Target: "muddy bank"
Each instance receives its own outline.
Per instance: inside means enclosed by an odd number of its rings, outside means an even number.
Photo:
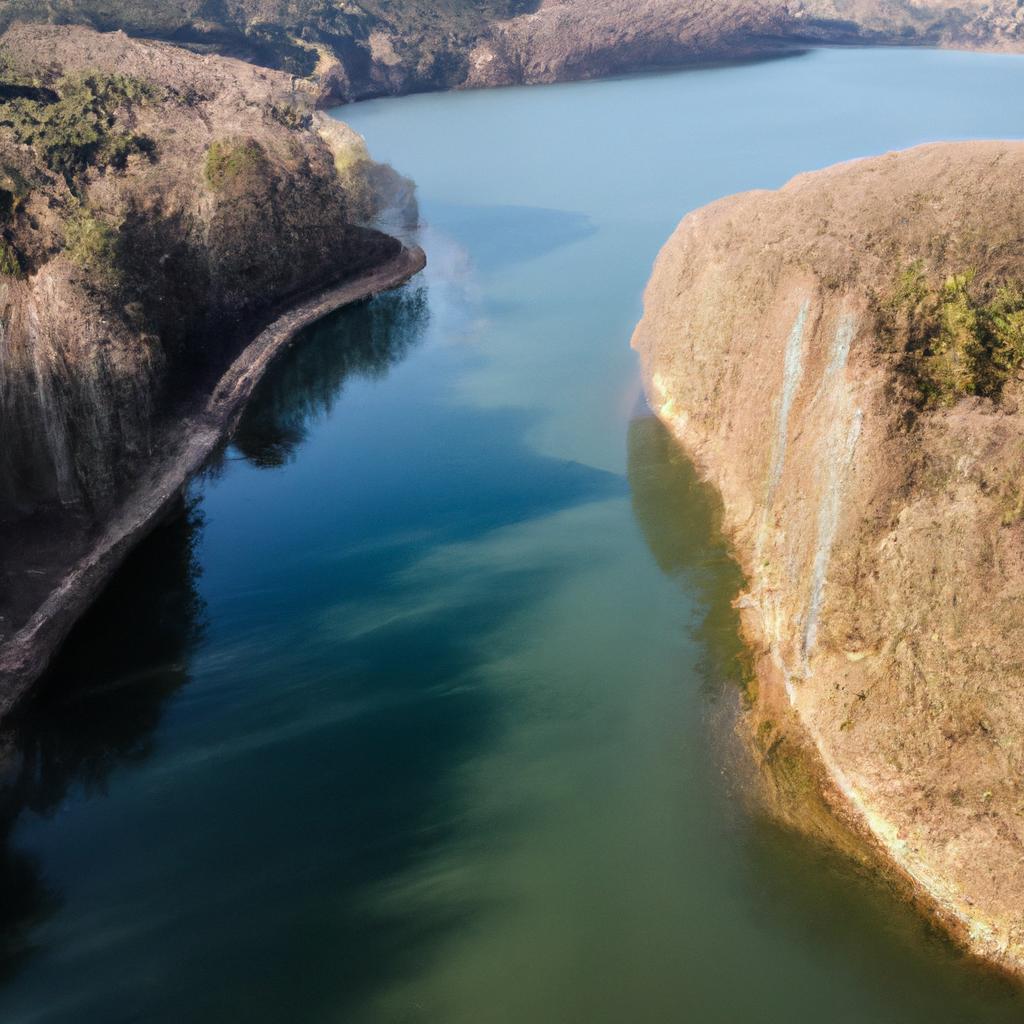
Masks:
[[[1024,856],[1024,678],[1019,655],[1024,639],[1024,504],[1020,492],[1024,430],[1019,325],[1024,314],[1024,206],[1016,184],[1024,164],[1024,144],[984,142],[929,146],[800,176],[781,190],[730,197],[687,216],[658,258],[633,344],[641,354],[653,407],[724,496],[725,524],[750,585],[738,603],[755,656],[766,721],[792,719],[812,743],[834,802],[970,950],[1012,972],[1024,971],[1024,929],[1019,914]],[[762,753],[775,741],[766,731]]]
[[[166,432],[166,454],[153,460],[137,485],[109,519],[98,539],[67,571],[24,626],[0,647],[0,715],[6,714],[38,679],[78,618],[86,610],[134,546],[147,535],[175,503],[185,485],[233,429],[244,406],[264,373],[302,328],[333,311],[401,285],[425,266],[423,250],[403,248],[397,256],[371,271],[318,293],[280,315],[249,344],[222,376],[205,405]]]

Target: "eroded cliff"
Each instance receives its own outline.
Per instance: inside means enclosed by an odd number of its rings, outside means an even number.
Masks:
[[[181,440],[182,421],[202,403],[230,363],[276,311],[315,290],[367,273],[401,254],[398,241],[366,225],[391,198],[410,210],[411,184],[370,159],[358,134],[312,109],[314,97],[285,76],[225,58],[196,56],[176,47],[78,28],[15,25],[0,38],[0,438],[0,643],[14,634],[96,536],[132,487]]]
[[[834,805],[877,843],[965,944],[1017,972],[1024,968],[1024,875],[1024,672],[1019,655],[1024,645],[1024,382],[1024,197],[1019,190],[1024,144],[983,142],[928,146],[798,177],[781,190],[732,196],[685,217],[657,260],[633,343],[641,356],[653,406],[724,496],[726,527],[747,575],[748,590],[738,601],[762,682],[754,743],[768,767],[794,720],[820,756]]]

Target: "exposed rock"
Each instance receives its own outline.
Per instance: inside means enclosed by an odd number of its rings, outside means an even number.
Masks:
[[[1024,970],[1024,787],[1024,495],[1024,415],[1022,409],[1024,234],[1024,144],[983,142],[929,146],[800,176],[777,192],[754,192],[725,199],[686,217],[658,258],[633,343],[642,358],[652,404],[725,498],[725,522],[750,586],[738,602],[757,661],[762,705],[782,720],[793,713],[819,753],[835,798],[972,949],[1016,971]]]

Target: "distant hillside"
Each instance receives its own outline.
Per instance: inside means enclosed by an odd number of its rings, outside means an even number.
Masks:
[[[813,44],[891,44],[1017,50],[1024,48],[1024,11],[1015,0],[737,0],[351,0],[6,0],[0,11],[0,30],[17,20],[84,24],[104,31],[122,29],[132,35],[167,40],[196,50],[233,56],[313,81],[323,102],[438,89],[578,79],[654,67],[794,52]]]
[[[0,10],[0,30],[18,20],[85,24],[102,31],[121,29],[132,35],[165,40],[199,50],[232,56],[298,76],[319,78],[332,96],[348,100],[367,95],[455,87],[469,76],[468,54],[474,42],[496,22],[531,10],[535,0],[364,0],[349,3],[342,0],[46,0],[7,0]]]

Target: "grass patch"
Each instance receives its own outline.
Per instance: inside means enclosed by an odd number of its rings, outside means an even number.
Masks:
[[[109,285],[116,285],[121,279],[119,260],[119,234],[116,227],[98,217],[87,208],[80,208],[68,219],[65,229],[65,252],[73,263],[90,274],[97,282]]]
[[[263,148],[256,140],[246,139],[244,140],[216,140],[210,146],[207,152],[204,169],[204,176],[207,183],[213,190],[218,191],[227,187],[235,181],[249,179],[263,172],[267,166],[267,158]]]

